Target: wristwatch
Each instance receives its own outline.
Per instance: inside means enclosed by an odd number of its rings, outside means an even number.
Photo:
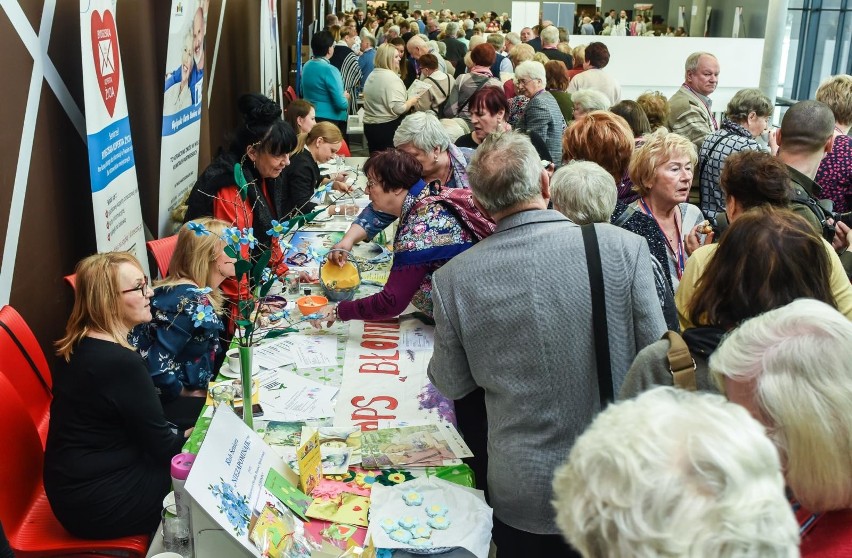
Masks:
[[[335,321],[339,321],[339,317],[338,310],[339,306],[340,305],[336,304],[332,307],[331,318]]]

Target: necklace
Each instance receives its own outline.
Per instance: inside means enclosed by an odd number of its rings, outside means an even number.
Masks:
[[[677,277],[681,280],[685,265],[685,254],[679,222],[679,211],[676,211],[674,220],[675,228],[676,241],[669,236],[663,228],[643,197],[639,200],[643,211],[655,221],[665,240],[668,249],[674,258]]]

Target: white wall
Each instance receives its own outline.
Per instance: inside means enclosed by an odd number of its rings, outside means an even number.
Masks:
[[[741,39],[674,37],[620,37],[575,35],[571,37],[571,46],[598,41],[605,43],[610,51],[610,61],[605,71],[613,75],[622,86],[622,98],[634,99],[643,92],[656,89],[669,98],[683,83],[685,59],[693,52],[704,51],[714,54],[719,60],[721,70],[717,90],[712,96],[714,112],[721,112],[735,93],[742,88],[758,87],[763,53],[763,39]]]

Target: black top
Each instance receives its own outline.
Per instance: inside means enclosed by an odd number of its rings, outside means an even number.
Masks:
[[[462,147],[476,149],[479,145],[473,140],[472,133],[470,133],[459,137],[456,139],[455,144],[458,147]]]
[[[311,153],[306,148],[290,158],[290,163],[284,170],[286,185],[281,210],[281,217],[285,218],[300,214],[305,214],[314,210],[316,203],[309,201],[314,194],[321,181],[319,168]]]
[[[526,42],[531,46],[532,46],[535,51],[538,52],[542,50],[541,40],[540,37],[535,37]]]
[[[573,57],[555,48],[542,48],[541,51],[543,53],[551,60],[561,61],[565,63],[567,69],[569,70],[573,68]]]
[[[444,58],[455,67],[459,62],[463,62],[465,55],[467,52],[467,46],[455,37],[446,37],[443,41],[447,48]]]
[[[86,337],[76,347],[69,363],[62,362],[54,378],[53,396],[44,465],[44,485],[53,511],[64,526],[79,537],[100,533],[101,538],[144,532],[148,525],[157,523],[162,499],[168,491],[170,476],[170,459],[181,451],[184,439],[170,429],[144,360],[136,352],[112,342]]]

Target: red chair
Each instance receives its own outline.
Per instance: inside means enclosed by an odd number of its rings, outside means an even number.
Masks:
[[[14,387],[25,404],[27,411],[38,431],[43,447],[46,440],[49,418],[50,403],[52,398],[52,375],[44,354],[33,333],[21,315],[11,306],[6,305],[0,311],[0,375],[4,375]]]
[[[76,291],[76,274],[71,274],[64,277],[64,280],[70,285],[72,289]]]
[[[288,99],[288,103],[292,102],[298,98],[294,88],[292,86],[288,86],[286,90],[285,91],[285,95]]]
[[[345,139],[341,141],[341,146],[337,153],[339,156],[346,157],[350,157],[351,153],[349,148],[345,140]]]
[[[87,555],[95,554],[144,558],[146,554],[150,538],[144,535],[106,540],[88,540],[75,538],[64,529],[53,514],[43,488],[42,476],[44,452],[38,434],[24,404],[14,388],[4,376],[0,375],[0,422],[3,426],[0,436],[4,455],[0,462],[0,476],[3,480],[3,487],[0,491],[0,521],[12,548],[18,558]]]
[[[177,241],[177,234],[171,236],[149,241],[146,244],[148,250],[154,258],[157,265],[160,278],[167,277],[170,261],[175,249]]]

